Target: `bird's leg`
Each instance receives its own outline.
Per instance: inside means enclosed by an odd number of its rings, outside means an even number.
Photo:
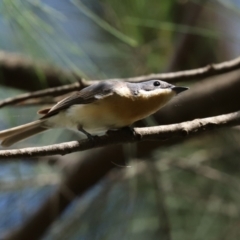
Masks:
[[[96,137],[90,134],[90,133],[85,130],[84,130],[82,126],[78,126],[78,130],[80,131],[87,136],[88,139],[92,142],[94,142],[94,137]]]
[[[126,126],[119,129],[122,130],[130,132],[133,136],[136,136],[136,132],[135,132],[134,128],[133,128],[130,126]]]
[[[113,133],[119,130],[120,132],[122,130],[127,132],[134,136],[136,136],[137,135],[133,128],[130,126],[127,126],[123,127],[115,129],[111,129],[107,131],[107,134],[111,134],[113,131]]]

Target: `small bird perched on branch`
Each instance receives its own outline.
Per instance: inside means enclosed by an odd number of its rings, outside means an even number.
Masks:
[[[188,89],[187,87],[179,87],[157,79],[140,82],[127,82],[115,80],[109,81],[102,81],[87,87],[62,100],[51,108],[41,110],[37,113],[44,115],[40,119],[20,126],[1,131],[0,134],[1,145],[6,147],[31,136],[53,128],[68,128],[80,131],[86,135],[89,139],[93,139],[92,133],[96,133],[106,131],[112,129],[117,129],[128,126],[154,113],[162,107],[176,95]]]

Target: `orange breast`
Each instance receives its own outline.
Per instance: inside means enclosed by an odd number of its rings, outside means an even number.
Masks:
[[[112,115],[113,118],[122,125],[129,125],[152,114],[158,110],[168,102],[172,98],[174,94],[167,93],[169,94],[163,94],[146,98],[139,97],[129,98],[117,95],[113,95],[109,97],[98,102],[99,108],[104,109],[103,112]]]

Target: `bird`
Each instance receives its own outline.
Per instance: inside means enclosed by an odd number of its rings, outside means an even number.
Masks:
[[[2,131],[0,131],[0,139],[2,147],[8,147],[20,141],[39,133],[55,128],[67,128],[79,131],[85,134],[89,139],[93,139],[93,134],[99,133],[130,126],[137,121],[145,118],[159,110],[175,96],[189,88],[183,87],[173,85],[159,79],[150,79],[142,82],[132,82],[117,80],[103,80],[93,84],[78,91],[63,99],[50,108],[46,108],[37,112],[42,115],[38,120]]]

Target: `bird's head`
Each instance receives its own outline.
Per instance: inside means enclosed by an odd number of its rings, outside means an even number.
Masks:
[[[165,103],[167,102],[173,97],[180,93],[189,89],[188,87],[182,87],[173,85],[164,81],[162,81],[157,79],[153,79],[147,81],[135,83],[127,83],[128,87],[130,90],[132,95],[138,98],[149,99],[154,98],[158,98]]]

